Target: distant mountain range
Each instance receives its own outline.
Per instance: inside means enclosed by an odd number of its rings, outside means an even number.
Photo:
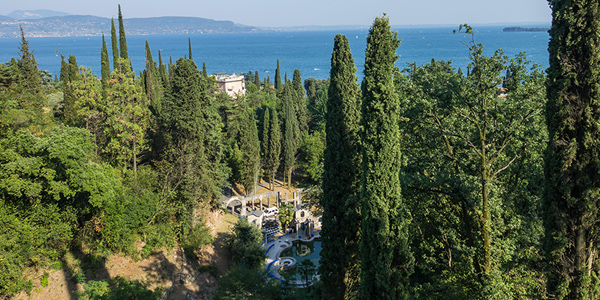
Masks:
[[[30,11],[16,11],[6,16],[0,16],[0,38],[20,37],[19,25],[21,25],[27,37],[53,37],[76,36],[97,36],[103,33],[110,34],[110,19],[106,18],[88,15],[69,15],[65,13],[47,10],[34,10]],[[140,18],[124,19],[124,26],[128,35],[178,34],[221,33],[261,31],[255,27],[236,24],[230,21],[218,21],[210,19],[191,17],[156,17],[154,18]]]

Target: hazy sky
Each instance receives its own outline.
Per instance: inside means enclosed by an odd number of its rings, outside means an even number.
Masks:
[[[3,0],[0,9],[0,14],[5,15],[15,10],[46,9],[61,11],[72,14],[84,14],[108,17],[117,16],[117,4],[121,4],[124,18],[167,16],[190,16],[221,20],[229,20],[246,25],[274,27],[313,25],[370,25],[375,17],[386,12],[392,25],[453,25],[465,23],[474,24],[501,23],[549,23],[551,19],[551,12],[545,0],[407,0],[281,0],[277,1],[267,0],[215,0],[211,1],[201,0],[114,0],[92,1],[86,0]]]

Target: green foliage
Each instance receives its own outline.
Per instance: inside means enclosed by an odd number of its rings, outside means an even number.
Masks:
[[[258,269],[253,268],[233,266],[218,282],[218,287],[212,299],[219,300],[248,299],[259,299],[270,300],[285,299],[280,287],[274,280],[267,280],[266,274],[262,274]]]
[[[247,218],[240,218],[233,227],[233,230],[227,238],[226,244],[232,256],[234,263],[248,269],[255,269],[263,265],[265,256],[264,251],[261,245],[262,241],[262,232],[256,227],[248,222]]]
[[[281,129],[279,124],[279,120],[277,110],[268,110],[272,113],[269,122],[269,135],[267,143],[266,141],[267,146],[264,165],[270,186],[274,181],[275,175],[280,165],[281,143]]]
[[[342,35],[337,35],[334,40],[334,47],[331,60],[330,84],[324,84],[318,91],[315,101],[315,108],[318,103],[321,107],[312,111],[327,112],[319,118],[326,130],[320,134],[321,139],[326,137],[326,147],[323,154],[323,176],[322,183],[323,197],[321,203],[323,214],[322,246],[320,270],[321,274],[331,274],[323,279],[323,294],[332,298],[342,294],[345,299],[356,297],[359,277],[359,234],[361,223],[360,219],[358,197],[360,190],[360,171],[361,161],[359,143],[359,130],[361,99],[356,76],[356,69],[347,38]],[[317,144],[319,149],[325,145]]]
[[[134,81],[132,72],[127,69],[123,71],[114,73],[105,90],[107,95],[104,110],[104,114],[106,117],[104,131],[107,141],[104,151],[110,158],[115,166],[119,166],[123,168],[133,168],[135,177],[137,171],[138,157],[144,150],[148,149],[147,132],[150,125],[150,114],[148,99],[139,86]],[[128,60],[121,60],[120,65],[128,65]]]
[[[113,17],[112,19],[111,17],[111,42],[113,61],[113,70],[118,70],[119,68],[119,52],[117,35]],[[62,77],[61,80],[62,82]]]
[[[290,203],[285,203],[280,206],[279,211],[278,218],[282,225],[283,233],[286,229],[289,224],[294,218],[294,208],[292,204]]]
[[[19,28],[21,32],[21,39],[20,46],[19,50],[20,58],[18,62],[19,70],[20,83],[28,93],[36,94],[41,91],[41,81],[37,63],[34,58],[32,52],[29,48],[29,44],[25,37],[23,29],[20,24]]]
[[[277,66],[275,76],[275,81],[274,86],[275,90],[279,91],[282,90],[283,86],[281,78],[280,69],[279,60],[277,60]]]
[[[198,222],[194,225],[193,225],[182,239],[180,244],[186,255],[191,259],[198,259],[197,250],[204,246],[213,242],[213,238],[211,234],[209,229],[204,222]]]
[[[283,137],[282,150],[283,154],[282,161],[282,166],[288,181],[288,187],[291,187],[291,176],[296,164],[296,153],[298,148],[299,138],[298,121],[295,109],[294,98],[295,92],[292,85],[288,82],[283,88],[281,95],[283,106],[282,110],[283,118]]]
[[[143,282],[137,281],[131,281],[123,277],[117,276],[116,278],[100,281],[89,281],[83,285],[84,291],[79,295],[79,299],[100,300],[136,299],[161,299],[163,294],[160,288],[154,291],[150,290]]]
[[[297,116],[298,124],[299,135],[303,134],[304,132],[308,132],[308,125],[310,121],[310,116],[308,111],[304,88],[302,82],[300,71],[298,69],[294,69],[292,84],[295,92],[294,103],[294,108]]]
[[[223,163],[223,146],[221,130],[223,125],[212,99],[208,93],[208,83],[206,78],[202,77],[195,64],[190,59],[179,59],[171,72],[170,90],[164,102],[163,124],[165,139],[167,143],[163,157],[180,170],[181,185],[179,185],[178,192],[183,199],[190,204],[194,204],[201,200],[209,200],[219,198],[226,173]]]
[[[323,155],[324,153],[326,140],[325,135],[325,130],[319,132],[315,132],[312,134],[305,134],[302,139],[300,144],[299,151],[300,154],[304,159],[300,161],[300,165],[304,170],[312,181],[317,182],[321,182],[324,166]]]
[[[541,155],[546,134],[542,125],[543,89],[544,76],[537,66],[529,67],[522,54],[510,60],[499,50],[490,57],[483,55],[483,47],[472,42],[469,46],[471,58],[470,75],[466,77],[456,72],[448,62],[435,61],[420,67],[413,65],[408,68],[408,77],[396,75],[396,86],[400,94],[408,97],[402,104],[404,153],[406,164],[401,174],[406,198],[411,207],[414,225],[410,233],[421,238],[412,240],[411,245],[416,257],[422,257],[415,270],[415,294],[428,295],[445,298],[500,299],[510,297],[534,299],[543,294],[539,248],[541,229],[539,210],[541,190]],[[502,94],[499,87],[503,81],[503,70],[511,69],[512,80],[506,83],[507,90]]]
[[[544,158],[545,162],[544,223],[546,228],[544,246],[548,263],[548,285],[549,293],[559,299],[595,299],[599,297],[598,282],[599,266],[597,262],[598,244],[598,220],[600,216],[597,175],[600,170],[599,151],[600,132],[598,128],[599,104],[600,63],[598,59],[600,48],[600,22],[600,6],[597,1],[548,1],[552,10],[552,25],[549,44],[550,64],[548,70],[546,116],[549,138]]]
[[[109,79],[110,77],[110,65],[107,48],[104,36],[104,34],[102,34],[102,38],[101,59],[101,78],[103,86],[104,87]]]
[[[129,67],[128,61],[129,61],[127,44],[126,39],[125,31],[123,21],[123,16],[122,16],[120,4],[118,6],[118,12],[119,34],[119,42],[120,58],[127,61],[119,62],[127,68]]]
[[[393,76],[395,69],[394,64],[397,58],[396,51],[400,42],[396,33],[391,33],[388,17],[375,18],[367,38],[367,47],[365,58],[364,78],[362,84],[362,140],[361,145],[363,150],[362,167],[361,213],[362,217],[361,250],[361,299],[408,299],[409,276],[413,273],[414,259],[409,248],[408,226],[410,222],[410,214],[400,192],[401,188],[399,178],[401,162],[399,121],[400,107],[399,97],[394,88]]]
[[[43,276],[40,279],[40,283],[42,287],[47,287],[49,284],[49,279],[48,281],[49,275],[47,272],[44,272]]]

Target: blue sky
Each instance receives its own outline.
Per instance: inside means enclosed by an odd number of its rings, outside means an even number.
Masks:
[[[273,1],[269,0],[215,0],[211,1],[201,0],[105,0],[101,1],[91,0],[28,0],[10,1],[6,0],[0,7],[0,14],[5,15],[15,10],[46,9],[61,11],[72,14],[85,14],[106,17],[117,16],[117,4],[121,4],[124,18],[164,16],[190,16],[221,20],[229,20],[239,23],[254,26],[275,27],[315,25],[370,25],[375,17],[387,13],[392,25],[455,25],[464,23],[479,24],[551,23],[551,11],[546,0],[505,0],[501,1],[483,0],[299,0],[292,1],[286,0]]]

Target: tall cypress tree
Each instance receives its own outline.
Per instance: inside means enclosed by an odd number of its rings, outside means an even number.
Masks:
[[[263,115],[262,140],[261,148],[262,152],[262,158],[266,165],[268,150],[270,131],[270,110],[267,106]]]
[[[191,39],[189,37],[188,39],[188,43],[189,59],[192,60],[193,60],[192,55]]]
[[[294,90],[296,94],[295,99],[295,108],[297,116],[298,124],[299,133],[308,132],[309,114],[305,95],[305,91],[304,87],[302,83],[301,74],[299,70],[295,68],[293,75],[292,85]]]
[[[361,159],[359,129],[361,104],[359,87],[357,83],[356,69],[347,38],[339,33],[335,38],[331,61],[330,82],[328,93],[326,120],[326,146],[324,154],[323,193],[322,203],[323,213],[322,247],[320,265],[320,273],[329,275],[320,277],[323,283],[323,297],[329,299],[357,299],[360,273],[359,240],[360,225],[359,204]]]
[[[240,134],[240,149],[242,156],[241,183],[244,187],[247,195],[249,194],[257,184],[258,174],[260,170],[260,145],[256,123],[253,110],[248,110],[247,112],[243,112],[243,125]]]
[[[550,4],[553,18],[549,44],[550,66],[548,70],[547,91],[548,101],[546,111],[549,141],[545,156],[545,173],[546,187],[543,205],[544,209],[546,235],[545,246],[546,254],[549,261],[549,278],[548,283],[549,293],[554,295],[556,299],[596,299],[600,297],[598,289],[599,284],[598,273],[600,266],[596,260],[600,251],[598,237],[600,230],[600,193],[600,128],[597,123],[600,118],[600,46],[600,6],[598,1],[589,0],[565,1],[551,0]]]
[[[273,184],[275,177],[277,171],[280,165],[281,145],[281,132],[277,110],[271,110],[271,115],[269,125],[269,132],[270,134],[268,138],[267,153],[265,161],[265,167],[267,174],[269,178],[270,188],[273,189]]]
[[[255,71],[254,79],[254,83],[259,90],[260,90],[260,85],[261,87],[258,71]]]
[[[145,51],[146,57],[146,64],[145,77],[144,79],[146,94],[149,100],[151,110],[155,115],[159,115],[161,110],[162,86],[160,83],[160,79],[159,72],[153,59],[148,41],[146,41]]]
[[[168,83],[169,78],[168,77],[167,68],[162,59],[161,51],[160,50],[158,51],[159,65],[158,70],[159,76],[162,82],[164,90],[167,91],[169,90],[168,86],[169,82]]]
[[[397,59],[396,51],[400,42],[396,33],[391,33],[388,17],[376,17],[367,37],[367,47],[365,55],[364,77],[362,83],[362,125],[361,142],[363,155],[362,160],[361,214],[363,219],[361,238],[361,283],[360,294],[362,299],[408,299],[408,279],[413,269],[413,259],[409,249],[408,238],[408,228],[409,216],[401,195],[399,175],[401,164],[399,120],[399,98],[393,83],[394,64]]]
[[[60,81],[66,84],[69,80],[69,67],[68,63],[63,59],[65,58],[61,53],[61,60],[60,77]]]
[[[77,115],[75,104],[76,98],[71,83],[79,79],[79,68],[77,64],[76,57],[73,55],[69,55],[67,71],[68,83],[65,87],[63,91],[64,92],[63,109],[64,119],[67,124],[73,125],[76,119]]]
[[[104,34],[102,34],[102,39],[101,60],[101,77],[103,89],[106,88],[106,84],[108,80],[110,77],[110,65],[108,53],[106,44]]]
[[[124,26],[123,21],[123,16],[122,16],[120,4],[118,6],[118,12],[119,32],[119,39],[120,57],[123,59],[128,59],[128,52],[126,38]]]
[[[113,70],[118,70],[119,68],[119,62],[118,64],[119,56],[118,42],[117,37],[116,30],[113,17],[112,19],[111,17],[111,43],[113,59]]]
[[[205,78],[208,77],[207,69],[206,68],[206,64],[207,63],[203,62],[202,74]]]
[[[282,109],[284,126],[283,146],[283,165],[284,173],[288,181],[288,188],[291,188],[291,177],[295,164],[295,158],[298,146],[298,131],[297,116],[295,111],[294,98],[295,93],[291,84],[291,82],[286,82],[282,90],[282,99],[283,105]]]
[[[275,76],[275,83],[274,85],[275,89],[279,91],[282,90],[283,87],[281,79],[280,70],[280,66],[278,58],[277,61],[277,66]]]

